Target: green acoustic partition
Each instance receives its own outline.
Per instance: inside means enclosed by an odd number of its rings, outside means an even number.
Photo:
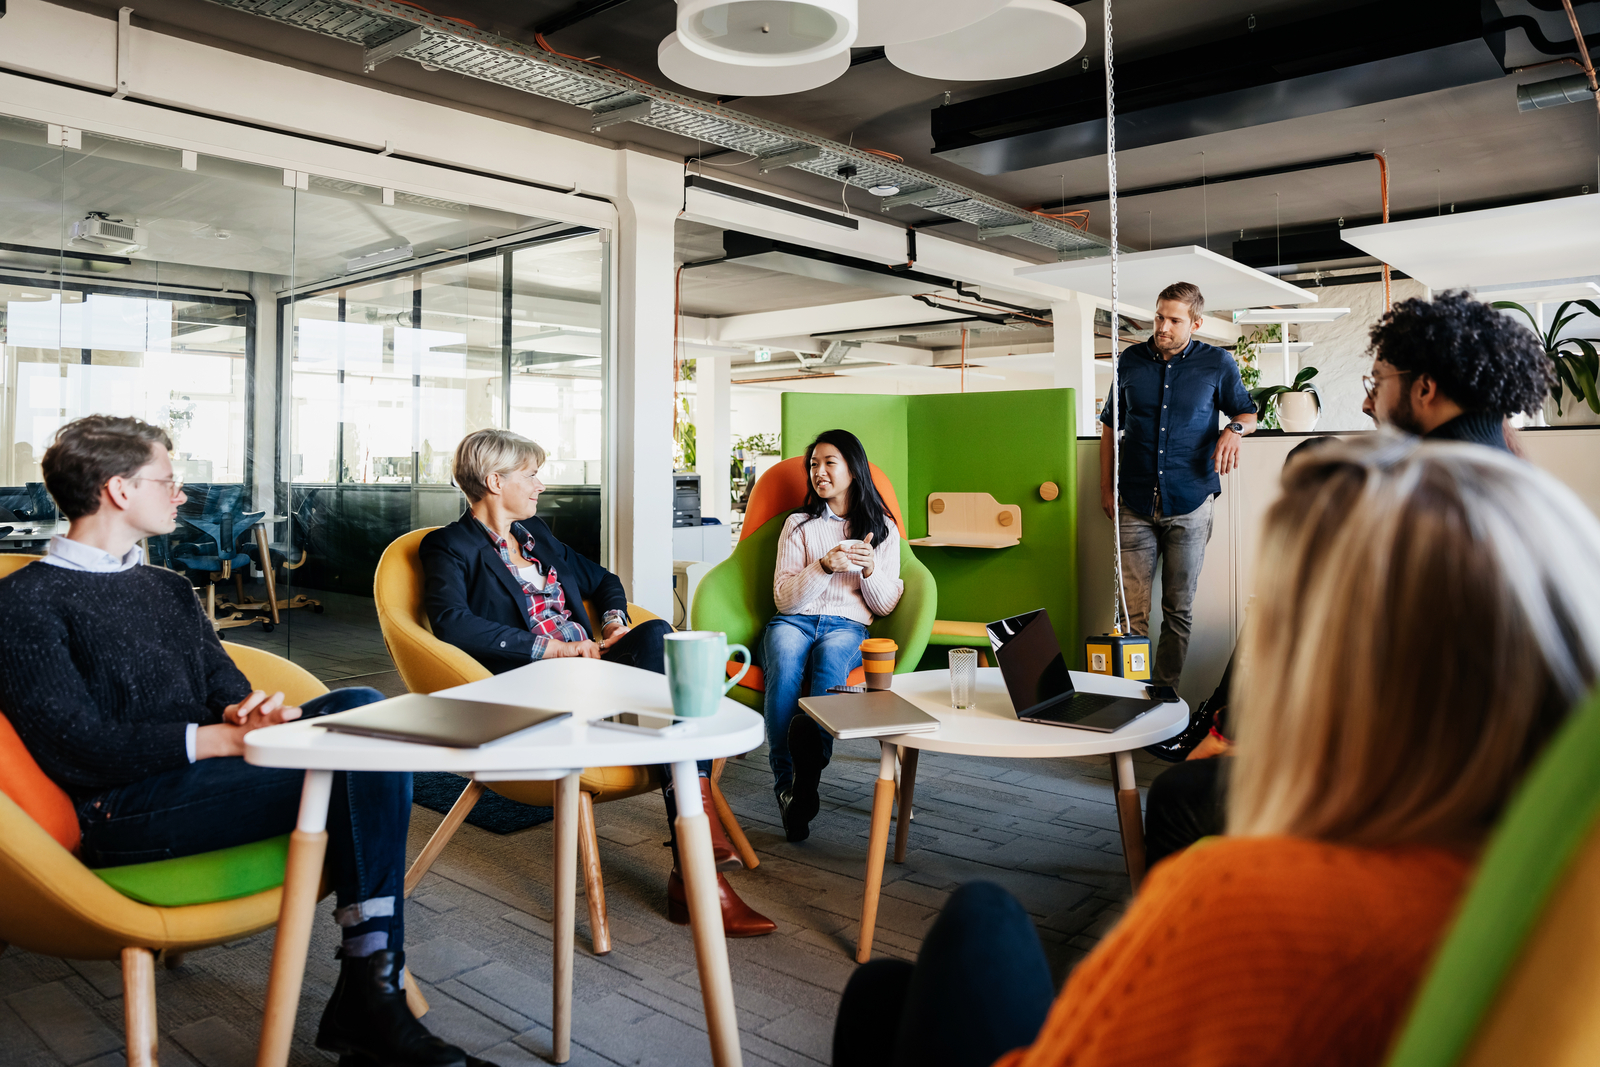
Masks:
[[[861,439],[871,459],[894,481],[911,539],[927,536],[927,497],[934,492],[987,492],[1000,503],[1021,506],[1021,544],[1002,549],[916,547],[913,551],[937,581],[940,620],[982,623],[1040,607],[1047,609],[1069,663],[1079,659],[1075,391],[1053,389],[910,396],[877,396],[783,393],[783,455],[800,455],[817,433],[830,428],[849,429]],[[1039,491],[1044,482],[1054,482],[1060,491],[1055,500],[1045,501]]]

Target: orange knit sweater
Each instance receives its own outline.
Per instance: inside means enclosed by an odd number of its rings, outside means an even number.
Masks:
[[[1208,841],[1156,867],[1122,921],[1069,977],[1033,1047],[1010,1052],[995,1067],[1356,1067],[1381,1063],[1464,887],[1470,864],[1457,854],[1430,848],[1361,849],[1290,838],[1249,838]]]

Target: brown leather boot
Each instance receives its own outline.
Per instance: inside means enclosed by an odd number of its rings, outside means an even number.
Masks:
[[[706,778],[699,778],[703,809],[708,818],[714,860],[718,870],[742,869],[744,865],[742,858],[726,836],[725,829],[713,802],[710,779]]]
[[[777,928],[774,922],[756,912],[740,899],[722,874],[716,875],[725,937],[731,938],[754,937],[774,932]],[[690,923],[690,914],[686,896],[686,889],[676,865],[670,874],[667,886],[669,920],[675,924],[686,925]]]

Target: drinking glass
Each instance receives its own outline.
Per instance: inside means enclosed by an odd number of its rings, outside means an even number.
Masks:
[[[968,709],[975,706],[977,658],[977,650],[970,648],[952,648],[949,653],[949,661],[951,696],[951,705],[957,709]]]

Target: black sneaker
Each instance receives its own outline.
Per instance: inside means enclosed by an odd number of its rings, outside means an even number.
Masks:
[[[320,1023],[315,1043],[318,1048],[340,1055],[340,1062],[351,1067],[477,1067],[484,1063],[432,1034],[411,1012],[399,982],[404,966],[404,952],[382,951],[363,958],[343,958],[340,975]]]
[[[791,842],[804,841],[809,835],[809,823],[817,816],[820,806],[818,791],[821,775],[828,762],[819,727],[808,717],[798,714],[791,722],[788,736],[790,753],[794,767],[794,781],[788,792],[779,794],[779,803],[787,838]]]

